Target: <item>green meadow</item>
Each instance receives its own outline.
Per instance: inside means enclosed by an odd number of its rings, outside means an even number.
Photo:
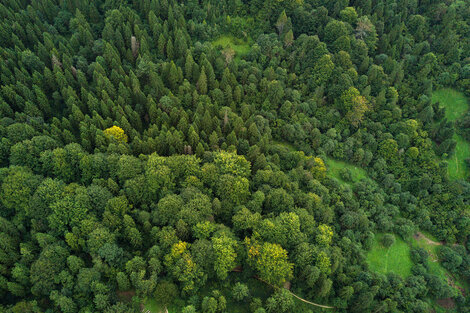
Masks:
[[[395,243],[388,248],[386,248],[382,245],[381,240],[384,234],[376,234],[374,243],[372,248],[367,255],[367,262],[371,270],[383,274],[394,273],[405,278],[411,274],[412,261],[410,257],[410,246],[401,238],[395,235]]]
[[[446,108],[445,115],[448,120],[455,122],[459,117],[463,116],[468,109],[469,105],[467,100],[463,93],[457,91],[449,88],[438,90],[433,93],[432,102],[439,102],[440,106]],[[448,169],[449,177],[453,179],[464,179],[468,174],[468,170],[464,160],[470,157],[470,143],[465,140],[458,134],[454,134],[454,138],[457,143],[454,153],[448,158]]]

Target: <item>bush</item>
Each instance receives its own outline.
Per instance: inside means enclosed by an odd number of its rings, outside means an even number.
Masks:
[[[248,297],[249,295],[249,290],[246,284],[243,284],[239,282],[237,282],[234,286],[232,290],[232,297],[237,301],[241,301]]]
[[[187,305],[184,309],[183,307],[182,313],[196,313],[196,310],[194,306],[190,305],[188,307]]]
[[[385,234],[382,239],[382,244],[385,248],[389,248],[391,246],[395,243],[395,236],[392,234]]]
[[[255,312],[259,309],[262,308],[262,300],[259,298],[253,298],[250,304],[250,311],[254,313]]]
[[[162,281],[157,284],[154,294],[156,301],[161,304],[165,306],[172,304],[179,294],[178,289],[176,285],[170,282],[166,281]]]
[[[348,168],[342,168],[341,170],[340,168],[339,174],[342,179],[347,182],[352,182],[352,173],[350,169]]]

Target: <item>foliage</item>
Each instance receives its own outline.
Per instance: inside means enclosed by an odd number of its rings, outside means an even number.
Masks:
[[[266,242],[261,244],[254,240],[246,237],[245,243],[249,260],[250,260],[259,273],[260,277],[269,283],[275,285],[280,285],[282,284],[292,277],[293,264],[288,262],[287,251],[277,244],[273,244]]]
[[[117,126],[112,126],[112,127],[105,129],[104,132],[107,135],[114,138],[118,141],[123,142],[127,142],[128,138],[123,129]]]
[[[466,140],[470,138],[470,114],[462,93],[470,92],[470,46],[468,5],[463,1],[262,1],[190,1],[158,0],[134,1],[40,1],[4,0],[0,5],[0,288],[0,312],[140,312],[143,301],[150,312],[208,312],[309,312],[316,309],[278,286],[290,286],[293,293],[304,299],[334,306],[338,312],[427,312],[436,308],[435,298],[452,298],[457,312],[468,312],[469,302],[452,284],[468,290],[469,268],[470,205]],[[419,229],[448,244],[443,247],[411,249],[407,243]]]

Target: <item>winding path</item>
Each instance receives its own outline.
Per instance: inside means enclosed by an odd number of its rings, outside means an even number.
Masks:
[[[443,245],[443,242],[437,242],[432,240],[427,237],[422,233],[421,232],[417,232],[413,237],[417,240],[423,239],[425,240],[427,244],[431,245],[440,246],[438,245]]]
[[[329,309],[335,309],[335,307],[324,305],[319,304],[311,302],[302,298],[298,296],[288,289],[287,288],[283,288],[286,290],[293,296],[299,300],[305,303],[318,307]],[[264,283],[270,286],[275,289],[279,289],[282,287],[275,286],[271,284],[266,281],[255,275],[254,278],[255,278]]]

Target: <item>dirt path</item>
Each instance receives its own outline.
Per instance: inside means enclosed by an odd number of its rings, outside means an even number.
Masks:
[[[414,236],[413,234],[414,239],[419,240],[423,239],[425,240],[427,244],[439,246],[439,245],[443,245],[443,242],[437,242],[432,240],[427,237],[422,233],[421,232],[417,232]]]
[[[448,284],[452,287],[458,289],[463,296],[467,295],[466,294],[465,290],[461,287],[456,284],[455,282],[455,278],[450,274],[446,274]]]
[[[322,308],[331,309],[335,309],[335,307],[324,305],[319,304],[311,302],[302,298],[298,296],[288,289],[284,288],[285,289],[293,296],[299,300],[310,305]],[[272,285],[266,281],[255,275],[254,278],[270,286],[274,289],[280,289],[281,287],[276,286]]]
[[[429,245],[434,246],[439,246],[445,244],[442,242],[438,242],[434,241],[427,237],[422,233],[421,232],[417,232],[417,233],[413,235],[413,237],[416,241],[423,240]],[[431,261],[434,262],[438,262],[438,258],[437,257],[433,252],[431,248],[425,248],[429,255]]]

